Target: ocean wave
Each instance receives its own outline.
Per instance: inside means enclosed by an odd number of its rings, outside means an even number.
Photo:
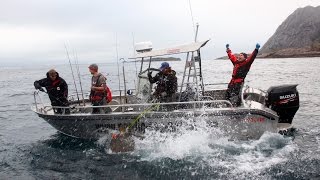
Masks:
[[[8,97],[13,97],[26,96],[33,96],[33,93],[27,92],[18,92],[20,93],[11,94],[7,94]]]

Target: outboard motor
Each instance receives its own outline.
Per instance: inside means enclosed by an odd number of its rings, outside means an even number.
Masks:
[[[265,102],[267,107],[271,108],[272,110],[276,111],[279,117],[279,123],[292,123],[293,118],[295,114],[299,108],[299,95],[297,90],[296,87],[298,84],[294,84],[296,85],[291,85],[273,86],[268,89],[266,98]]]

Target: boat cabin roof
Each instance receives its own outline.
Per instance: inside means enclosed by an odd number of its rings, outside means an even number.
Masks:
[[[209,40],[199,42],[195,42],[188,44],[178,46],[169,48],[154,50],[149,51],[147,52],[137,53],[134,58],[130,58],[128,59],[133,59],[150,57],[163,56],[168,55],[185,53],[190,52],[196,51],[200,49],[202,47],[206,45],[206,43],[211,39],[207,39]]]

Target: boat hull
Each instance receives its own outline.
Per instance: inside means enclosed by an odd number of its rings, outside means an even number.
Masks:
[[[197,123],[205,122],[207,128],[218,128],[231,137],[243,139],[244,138],[257,139],[265,132],[277,132],[278,117],[274,114],[260,110],[254,109],[239,108],[237,109],[223,108],[218,110],[214,109],[210,110],[195,110],[191,111],[181,110],[166,112],[151,112],[145,113],[133,127],[133,133],[143,134],[147,128],[152,128],[157,130],[166,131],[168,130],[173,131],[180,126],[190,126],[194,127]],[[113,130],[118,130],[122,127],[125,128],[137,118],[142,112],[121,112],[106,114],[73,114],[69,115],[43,114],[35,111],[39,116],[45,120],[56,129],[66,135],[79,138],[90,139],[98,139],[103,136],[107,135]]]

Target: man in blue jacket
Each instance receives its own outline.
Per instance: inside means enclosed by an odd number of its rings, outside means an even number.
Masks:
[[[155,92],[154,91],[153,96],[161,102],[171,102],[175,100],[175,94],[177,90],[177,81],[176,72],[173,70],[171,68],[169,64],[170,63],[164,62],[162,64],[161,62],[161,67],[159,68],[160,72],[158,73],[153,77],[152,76],[151,72],[148,73],[148,78],[150,83],[156,83],[157,85]]]

